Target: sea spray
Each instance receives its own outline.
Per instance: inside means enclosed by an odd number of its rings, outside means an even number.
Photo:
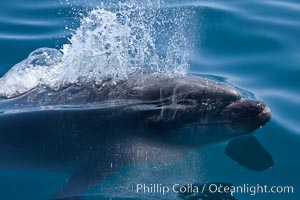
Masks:
[[[39,85],[58,89],[69,84],[80,84],[91,83],[99,85],[104,83],[116,84],[118,81],[126,79],[133,74],[163,74],[167,76],[181,76],[186,74],[188,67],[188,49],[191,45],[186,36],[188,28],[191,23],[193,11],[178,7],[166,8],[161,7],[161,1],[152,2],[148,1],[143,4],[133,0],[122,2],[111,2],[108,4],[102,4],[98,7],[91,10],[81,19],[80,25],[72,35],[67,43],[59,50],[44,48],[39,49],[30,54],[28,58],[14,66],[9,72],[0,79],[0,95],[4,97],[12,97],[26,92]],[[32,63],[36,58],[40,61]],[[31,57],[35,55],[34,59]]]

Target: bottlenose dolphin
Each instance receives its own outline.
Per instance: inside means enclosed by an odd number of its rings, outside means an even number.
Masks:
[[[151,161],[169,162],[179,158],[192,149],[206,145],[246,135],[270,121],[271,114],[270,109],[262,102],[255,100],[243,99],[238,90],[232,87],[200,77],[189,76],[173,78],[161,75],[141,75],[131,77],[116,84],[106,84],[96,85],[92,83],[78,84],[71,84],[59,89],[53,89],[46,86],[39,86],[24,94],[11,98],[1,98],[0,103],[0,166],[39,168],[58,170],[70,170],[75,172],[68,182],[55,196],[62,197],[73,195],[80,195],[120,169],[133,163]],[[268,162],[263,166],[249,166],[246,161],[241,161],[229,145],[225,153],[242,165],[255,170],[265,170],[273,165],[273,161],[270,155],[256,142],[255,137],[252,142],[242,141],[244,145],[259,149],[260,158]]]

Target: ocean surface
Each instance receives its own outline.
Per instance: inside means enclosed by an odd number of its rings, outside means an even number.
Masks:
[[[162,1],[132,1],[128,4],[123,0],[124,5],[134,5],[147,8],[150,3],[156,10],[161,9],[159,17],[154,19],[161,23],[149,25],[149,18],[144,22],[136,22],[144,27],[156,28],[156,33],[138,30],[136,35],[143,33],[141,37],[150,38],[157,47],[157,55],[167,55],[174,59],[165,59],[162,64],[172,66],[150,65],[157,58],[151,54],[146,60],[146,65],[151,68],[156,67],[170,73],[181,73],[187,66],[187,73],[229,83],[250,92],[258,99],[267,103],[272,112],[272,118],[269,124],[254,132],[255,136],[273,157],[275,165],[270,169],[262,172],[250,171],[234,162],[225,155],[226,141],[192,151],[183,158],[165,166],[139,165],[129,166],[101,183],[83,199],[104,199],[108,197],[121,199],[134,198],[128,191],[124,191],[124,185],[129,185],[133,182],[171,184],[176,183],[181,184],[221,182],[243,185],[294,186],[294,193],[286,194],[259,193],[255,195],[245,194],[236,194],[234,198],[242,200],[253,199],[300,200],[300,162],[299,158],[300,144],[300,81],[300,1],[289,1],[270,0],[266,1],[250,0],[216,1],[212,0],[184,1],[168,0]],[[90,59],[77,50],[88,47],[88,55],[94,55],[98,43],[87,43],[76,30],[84,31],[90,19],[104,15],[108,18],[116,9],[111,5],[118,5],[117,1],[75,0],[64,1],[56,0],[12,0],[0,2],[0,76],[4,75],[11,67],[23,60],[34,50],[43,47],[64,49],[64,53],[70,55],[65,59],[67,64],[73,63],[73,59],[78,58],[75,64],[82,65],[81,60]],[[16,169],[0,169],[0,199],[7,200],[29,199],[34,200],[50,199],[65,183],[71,174],[44,170]],[[176,195],[145,194],[135,197],[141,199],[176,199]],[[107,70],[118,78],[120,69],[107,69],[102,65],[100,70]],[[68,77],[62,76],[61,80],[72,81],[76,74],[69,74],[70,69],[66,69]],[[133,51],[138,52],[150,44],[138,43]],[[97,14],[88,16],[99,5],[106,9]],[[123,56],[117,61],[121,63],[130,57]],[[173,43],[163,44],[166,38],[170,38]],[[118,25],[110,27],[112,31],[118,31]],[[94,64],[102,60],[87,60]],[[131,63],[136,62],[140,64],[138,60],[130,60]],[[63,45],[72,44],[68,48]],[[121,69],[122,74],[128,72]],[[107,188],[99,192],[99,188]],[[144,14],[150,16],[153,12]],[[115,56],[113,51],[109,56]],[[173,30],[175,36],[170,35]],[[167,19],[172,19],[169,24]],[[48,81],[47,77],[42,80]]]

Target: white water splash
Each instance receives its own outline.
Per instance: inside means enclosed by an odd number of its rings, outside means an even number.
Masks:
[[[133,0],[129,3],[114,3],[115,8],[106,9],[102,6],[91,11],[81,20],[81,24],[70,39],[70,43],[63,46],[61,52],[55,49],[43,48],[37,50],[30,54],[28,58],[14,66],[11,70],[0,79],[0,96],[9,97],[13,97],[26,92],[40,85],[56,88],[70,84],[82,84],[87,83],[102,84],[109,80],[112,85],[121,80],[125,79],[132,74],[155,74],[162,73],[169,76],[181,76],[186,73],[188,66],[188,53],[185,51],[188,47],[188,41],[185,32],[187,22],[192,13],[178,8],[164,9],[160,8],[160,2],[155,3],[156,7],[151,7],[149,2],[146,6],[141,6]]]

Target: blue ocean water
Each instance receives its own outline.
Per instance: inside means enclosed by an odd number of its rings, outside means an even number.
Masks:
[[[253,196],[246,194],[239,194],[235,195],[237,199],[299,199],[300,177],[299,171],[300,163],[298,155],[300,142],[299,129],[300,95],[299,91],[300,63],[300,1],[259,1],[255,0],[237,1],[169,1],[165,0],[163,7],[180,7],[186,10],[193,10],[192,32],[189,36],[193,42],[190,51],[189,61],[190,65],[189,72],[195,75],[212,77],[232,83],[239,87],[253,92],[257,98],[267,103],[272,111],[272,119],[270,123],[255,132],[256,137],[271,154],[275,163],[273,168],[263,172],[253,172],[240,166],[225,156],[224,151],[226,143],[220,143],[196,150],[187,155],[183,159],[157,169],[151,166],[135,165],[127,167],[99,185],[100,188],[112,188],[120,193],[116,197],[127,197],[127,193],[119,189],[133,180],[152,182],[189,184],[187,183],[228,182],[237,185],[247,184],[254,185],[290,185],[294,187],[294,194],[257,194]],[[40,47],[61,48],[63,44],[67,43],[73,29],[79,28],[81,15],[85,13],[99,5],[98,1],[88,0],[66,1],[11,0],[0,2],[0,75],[4,74],[15,64],[27,57],[29,53]],[[0,199],[48,199],[63,186],[70,174],[41,170],[0,169]],[[174,198],[158,195],[142,197],[157,199]],[[90,193],[97,192],[97,188]]]

